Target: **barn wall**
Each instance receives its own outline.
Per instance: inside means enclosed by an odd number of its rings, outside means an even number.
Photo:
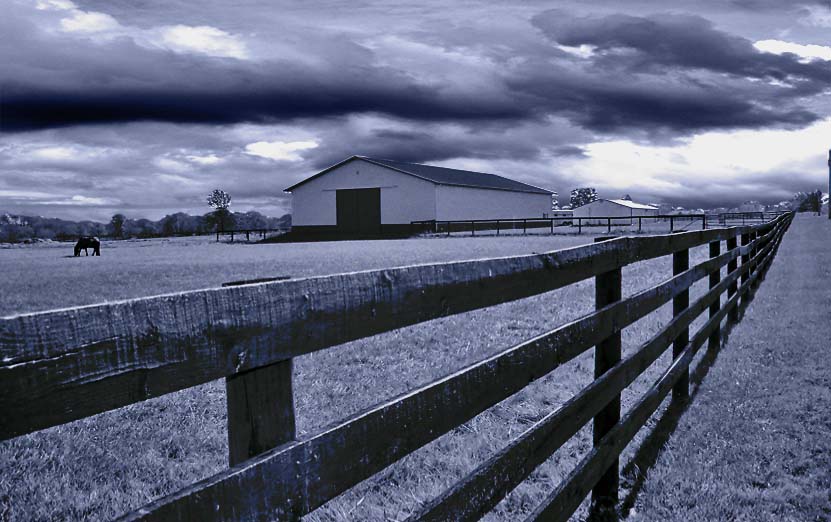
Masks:
[[[336,189],[381,188],[381,224],[408,224],[412,221],[435,219],[436,212],[435,201],[435,185],[430,182],[358,159],[356,159],[298,187],[292,193],[292,227],[333,226],[337,224],[336,208]]]
[[[496,219],[525,218],[540,217],[544,214],[551,215],[551,195],[543,194],[440,185],[436,189],[436,220]]]
[[[613,224],[629,224],[633,223],[632,217],[652,215],[657,215],[658,210],[640,209],[635,209],[604,200],[599,200],[574,209],[574,217],[584,218],[582,222],[585,225],[602,225],[607,224],[607,220],[603,219],[594,220],[585,218],[600,217],[620,217],[626,219],[617,219],[612,221]]]

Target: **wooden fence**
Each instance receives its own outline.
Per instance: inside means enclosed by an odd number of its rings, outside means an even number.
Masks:
[[[718,221],[720,225],[740,225],[753,224],[768,221],[774,219],[780,215],[787,213],[782,211],[758,211],[756,212],[738,212],[722,213],[718,214]]]
[[[284,227],[282,228],[269,228],[247,229],[239,229],[223,231],[218,230],[215,232],[216,236],[216,241],[219,242],[221,236],[230,236],[230,241],[234,242],[236,236],[241,238],[244,234],[246,241],[250,240],[251,235],[258,236],[262,239],[265,239],[271,233],[285,233],[289,231],[291,227]]]
[[[704,214],[672,214],[670,215],[583,217],[524,218],[508,219],[491,219],[457,220],[450,221],[442,220],[411,221],[410,226],[411,234],[424,233],[444,234],[449,235],[453,232],[470,232],[474,237],[477,231],[481,232],[495,229],[497,236],[501,231],[514,230],[522,230],[524,234],[531,229],[550,229],[550,233],[554,235],[555,227],[568,226],[575,227],[580,235],[585,227],[596,229],[605,227],[610,234],[613,226],[637,226],[638,233],[642,231],[643,225],[652,222],[668,222],[670,232],[674,232],[677,224],[685,223],[685,229],[689,227],[691,223],[699,222],[701,229],[707,229],[708,223],[708,217]]]
[[[612,233],[612,227],[631,226],[637,225],[637,231],[641,232],[644,224],[660,222],[667,223],[670,232],[676,231],[676,225],[680,225],[682,230],[688,230],[693,223],[700,223],[701,230],[716,226],[756,224],[772,220],[786,212],[752,212],[746,213],[701,214],[676,214],[633,216],[581,217],[570,216],[538,218],[492,219],[457,220],[428,220],[414,221],[410,223],[411,234],[422,233],[444,234],[449,235],[454,232],[469,232],[474,236],[479,232],[494,230],[498,236],[501,231],[521,230],[526,234],[528,230],[539,229],[549,229],[553,235],[556,227],[569,226],[577,228],[577,233],[581,234],[584,227],[600,228],[605,227],[607,233]]]
[[[124,516],[124,520],[295,520],[508,397],[568,361],[595,346],[595,380],[558,409],[550,413],[452,487],[413,514],[409,520],[476,520],[485,514],[583,426],[594,419],[594,447],[564,481],[558,485],[527,519],[566,520],[591,490],[596,506],[612,506],[617,502],[618,456],[671,390],[674,400],[684,400],[688,392],[688,366],[702,343],[718,343],[723,319],[738,321],[738,305],[760,281],[793,217],[789,213],[761,225],[704,230],[657,236],[624,237],[543,254],[417,266],[204,290],[0,318],[0,439],[11,438],[221,378],[226,378],[230,468]],[[547,292],[590,278],[596,280],[596,311],[310,435],[295,435],[292,381],[292,357],[398,328]],[[631,263],[672,254],[673,278],[621,300],[621,268]],[[620,330],[672,300],[674,317],[660,332],[628,357],[621,359]],[[668,369],[621,419],[620,393],[671,345],[674,359]],[[709,260],[689,268],[689,248],[709,245]],[[709,275],[709,292],[690,304],[689,286]],[[710,318],[692,337],[688,331],[692,321],[707,310]]]

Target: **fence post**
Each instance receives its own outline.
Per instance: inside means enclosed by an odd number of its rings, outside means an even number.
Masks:
[[[581,234],[582,228],[582,218],[578,218],[578,234]]]
[[[230,376],[226,378],[226,392],[229,453],[229,464],[232,466],[295,438],[295,418],[292,385],[292,359],[283,361]]]
[[[554,233],[554,219],[552,217],[550,224],[550,228],[552,236]]]
[[[689,394],[689,369],[686,369],[673,388],[672,397],[673,401],[683,401],[687,399]],[[677,275],[685,271],[689,268],[689,249],[683,249],[673,254],[673,275]],[[689,305],[689,289],[687,289],[677,295],[673,300],[673,315],[677,316],[683,312]],[[689,328],[685,328],[679,334],[673,343],[673,358],[677,358],[689,342]]]
[[[475,236],[475,222],[473,221],[471,221],[471,228],[472,236]]]
[[[710,335],[708,345],[709,349],[717,349],[720,344],[720,326]],[[720,282],[721,269],[719,268],[710,273],[709,278],[709,289],[715,288]],[[714,258],[720,256],[720,241],[714,241],[709,243],[709,254],[710,258]],[[721,303],[721,295],[720,293],[716,300],[709,308],[709,318],[713,318],[719,311]]]
[[[744,246],[748,245],[750,242],[750,233],[742,233],[741,236],[741,245]],[[743,273],[741,277],[741,285],[744,286],[747,281],[750,277],[750,271],[748,270]],[[741,256],[741,263],[742,267],[743,267],[750,262],[750,254],[748,254]],[[743,305],[745,301],[749,301],[749,297],[746,293],[744,298],[742,298]]]
[[[596,484],[592,490],[591,512],[590,517],[594,516],[600,519],[614,515],[618,500],[619,486],[619,459],[615,459],[613,463]],[[622,270],[618,268],[595,276],[596,297],[595,308],[598,310],[621,299]],[[595,347],[595,356],[594,375],[596,380],[621,360],[621,334],[618,330]],[[609,404],[594,417],[593,426],[593,445],[596,447],[605,434],[620,421],[620,395],[618,394]]]
[[[638,232],[640,233],[642,229],[642,218],[640,217],[638,217]]]
[[[674,217],[670,217],[670,232],[673,232],[674,230]]]
[[[527,234],[527,219],[523,219],[523,233],[524,235]]]
[[[611,218],[607,218],[607,233],[611,234]]]
[[[702,230],[706,230],[707,229],[706,216],[707,215],[702,215]]]
[[[759,252],[759,246],[755,246],[750,250],[751,260],[750,272],[755,273],[759,268],[759,260],[755,257]],[[759,239],[759,230],[755,230],[750,233],[750,241],[753,242]],[[752,287],[754,288],[758,287],[761,280],[758,278],[753,282]]]
[[[726,240],[726,247],[727,251],[731,251],[737,248],[737,240],[736,235]],[[738,269],[738,258],[735,258],[728,262],[728,269],[727,274],[729,275]],[[733,307],[728,314],[728,317],[731,322],[738,322],[738,307]],[[736,294],[737,290],[737,283],[733,282],[728,287],[728,291],[727,296],[729,300],[732,296]]]

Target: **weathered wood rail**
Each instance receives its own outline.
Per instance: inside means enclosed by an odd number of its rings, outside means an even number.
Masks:
[[[221,378],[226,377],[230,468],[124,516],[124,520],[296,520],[365,479],[515,393],[575,357],[595,346],[595,380],[562,406],[551,412],[454,486],[412,514],[410,520],[478,520],[593,418],[595,447],[528,519],[566,520],[591,491],[596,509],[612,509],[617,502],[618,456],[672,389],[673,400],[686,400],[689,365],[702,343],[718,343],[723,320],[739,320],[738,306],[770,264],[793,217],[789,213],[764,224],[654,236],[624,237],[544,254],[436,264],[220,288],[0,318],[0,441]],[[305,437],[295,434],[292,380],[292,357],[405,326],[547,292],[591,277],[596,281],[596,311]],[[674,277],[622,300],[621,268],[632,263],[672,254]],[[620,358],[620,331],[672,300],[674,317],[659,333],[626,358]],[[672,345],[673,364],[624,417],[620,416],[620,393]],[[689,248],[709,245],[710,259],[689,268]],[[690,304],[689,286],[709,275],[709,291]],[[691,322],[707,310],[708,321],[689,338]]]

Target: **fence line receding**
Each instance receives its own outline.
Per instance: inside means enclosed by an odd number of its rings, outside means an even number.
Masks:
[[[230,468],[124,516],[125,520],[296,520],[360,482],[510,396],[565,363],[595,346],[595,380],[555,411],[551,412],[449,489],[413,513],[410,520],[478,520],[586,424],[594,419],[594,447],[528,518],[565,521],[590,492],[597,507],[616,505],[619,455],[671,390],[674,400],[686,400],[690,360],[705,342],[717,343],[723,319],[738,320],[737,307],[769,266],[794,215],[787,213],[762,224],[651,236],[624,237],[542,254],[426,265],[219,288],[0,318],[0,441],[226,377]],[[295,435],[292,377],[292,357],[406,326],[543,293],[592,277],[596,282],[596,311],[309,435]],[[621,268],[633,262],[673,255],[673,277],[627,298],[621,298]],[[630,356],[620,358],[620,331],[672,300],[674,318]],[[624,417],[620,415],[620,393],[669,348],[673,346],[673,363]],[[710,259],[689,268],[689,249],[709,244]],[[689,286],[708,276],[709,291],[690,303]],[[691,321],[708,311],[707,322],[690,336]]]

